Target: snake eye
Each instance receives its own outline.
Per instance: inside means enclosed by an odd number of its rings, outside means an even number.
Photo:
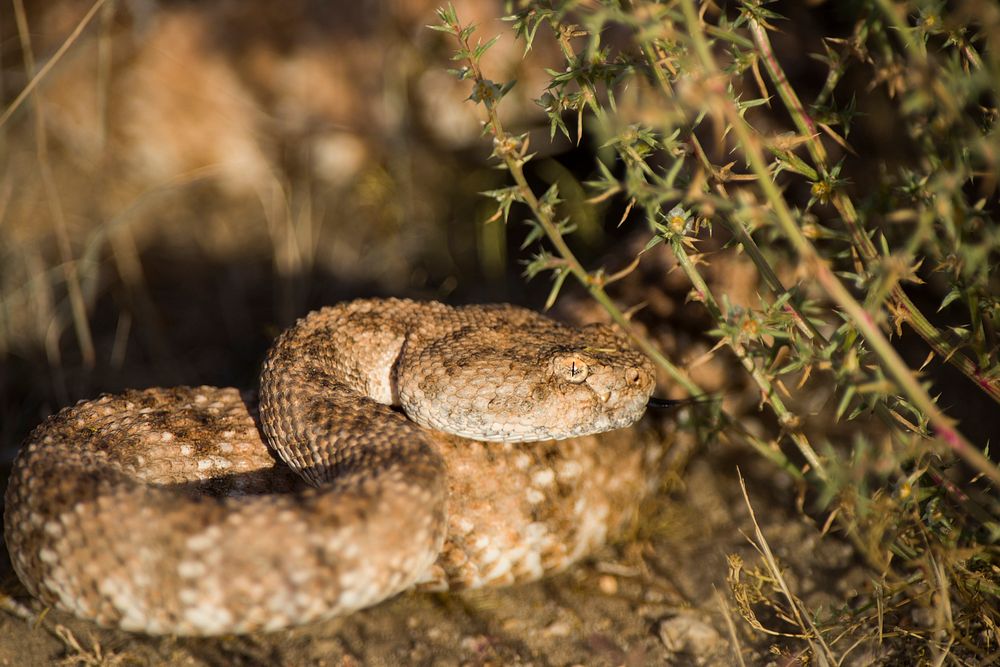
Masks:
[[[588,376],[590,371],[588,364],[577,356],[568,356],[555,359],[555,368],[556,374],[564,380],[568,382],[576,384],[584,382]]]

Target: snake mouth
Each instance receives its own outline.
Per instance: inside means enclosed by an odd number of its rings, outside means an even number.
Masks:
[[[651,395],[647,402],[647,408],[652,409],[668,409],[679,405],[685,402],[684,399],[671,399],[663,398]]]
[[[648,409],[670,409],[676,407],[687,405],[709,403],[719,400],[719,398],[714,396],[696,396],[683,399],[672,399],[650,396],[646,405]]]

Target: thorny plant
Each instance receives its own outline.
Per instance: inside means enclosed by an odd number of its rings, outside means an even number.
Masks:
[[[872,605],[807,625],[797,634],[822,661],[866,621],[879,627],[879,636],[925,639],[942,662],[954,646],[980,658],[997,651],[1000,525],[994,515],[1000,473],[981,443],[971,443],[941,409],[917,370],[907,366],[889,340],[911,330],[925,340],[932,358],[951,364],[970,380],[967,391],[981,391],[1000,403],[1000,365],[997,356],[1000,304],[995,275],[1000,239],[996,222],[1000,143],[997,124],[1000,83],[1000,11],[991,2],[859,1],[849,36],[822,39],[814,56],[827,70],[826,80],[811,100],[803,99],[787,77],[770,41],[783,21],[768,2],[612,1],[514,2],[507,17],[528,53],[541,29],[552,32],[565,63],[548,71],[550,84],[537,101],[550,120],[550,131],[578,144],[586,132],[600,145],[591,182],[592,204],[620,197],[629,220],[643,219],[650,236],[645,250],[666,243],[717,326],[711,333],[741,361],[782,430],[770,442],[741,429],[736,419],[722,412],[719,425],[725,435],[746,442],[817,493],[818,506],[877,572]],[[515,82],[496,83],[482,70],[482,57],[496,40],[472,42],[476,27],[462,24],[451,6],[438,11],[439,29],[458,40],[456,76],[472,84],[471,99],[485,110],[484,131],[514,184],[485,193],[499,204],[493,220],[507,222],[514,204],[525,205],[532,215],[526,244],[537,247],[525,275],[552,274],[551,306],[569,275],[581,284],[661,367],[694,396],[700,390],[656,348],[605,289],[634,270],[642,257],[617,273],[585,269],[566,239],[575,231],[574,219],[564,216],[557,184],[538,194],[525,172],[533,156],[528,133],[510,133],[496,109]],[[881,169],[878,183],[850,182],[850,130],[856,115],[855,96],[877,91],[889,100],[916,157]],[[802,417],[790,408],[788,385],[801,387],[821,375],[837,392],[836,420],[881,419],[888,435],[878,444],[859,434],[852,443],[817,442],[800,428]],[[698,248],[711,233],[723,237],[753,261],[766,291],[758,308],[738,307],[712,294],[700,268],[710,261]],[[931,281],[950,283],[940,304],[960,326],[937,325],[913,303],[904,286]],[[945,602],[948,610],[926,628],[885,628],[885,614]],[[954,482],[952,453],[964,460],[977,476],[967,483]],[[790,126],[781,135],[765,129],[776,118]],[[792,267],[794,279],[779,280],[779,267]],[[860,71],[868,88],[856,86]]]

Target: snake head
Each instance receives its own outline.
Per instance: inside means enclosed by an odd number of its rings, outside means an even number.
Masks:
[[[641,417],[654,387],[653,367],[647,358],[635,351],[609,327],[601,325],[577,328],[545,320],[543,324],[523,323],[518,327],[490,326],[469,326],[454,330],[437,339],[407,342],[397,367],[397,386],[401,406],[411,419],[421,425],[463,437],[487,441],[533,441],[576,437],[629,426]]]

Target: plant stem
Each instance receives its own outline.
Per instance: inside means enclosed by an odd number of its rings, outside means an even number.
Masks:
[[[758,366],[742,344],[731,336],[726,338],[726,342],[759,387],[778,418],[780,424],[787,429],[790,437],[812,468],[821,479],[827,480],[827,473],[819,457],[805,436],[801,432],[794,430],[794,424],[799,420],[783,403],[767,376]],[[676,236],[671,243],[673,251],[682,269],[688,277],[711,314],[717,321],[723,322],[726,318],[701,275],[691,261],[683,247],[681,239]]]
[[[955,366],[980,389],[996,401],[1000,403],[1000,373],[996,367],[984,369],[949,342],[913,303],[901,286],[895,284],[890,293],[893,310],[918,334],[939,357]],[[789,82],[774,53],[765,27],[751,16],[749,23],[749,29],[769,75],[799,132],[806,141],[806,146],[818,171],[825,177],[829,174],[828,157],[812,119]],[[833,188],[830,199],[847,227],[854,244],[868,269],[879,258],[879,254],[874,244],[862,228],[859,218],[851,200],[841,189]],[[896,21],[900,20],[893,5],[884,0],[880,3]],[[913,41],[913,36],[903,39],[909,48]],[[924,53],[920,61],[927,59]]]
[[[516,183],[521,198],[535,216],[549,240],[572,274],[607,312],[614,322],[626,332],[639,348],[664,370],[693,397],[704,395],[702,390],[680,369],[675,365],[645,336],[636,329],[607,293],[600,282],[596,281],[586,270],[566,243],[555,222],[542,205],[531,188],[524,173],[522,160],[512,151],[512,139],[505,131],[496,111],[495,103],[484,102],[488,117],[488,125],[493,134],[496,153],[502,160]],[[468,61],[473,75],[474,85],[482,85],[486,80],[477,61],[470,57]],[[462,27],[456,24],[456,34],[467,54],[472,52],[467,37],[461,37]]]
[[[714,87],[713,92],[737,138],[765,196],[772,207],[779,226],[796,251],[803,263],[835,303],[843,309],[859,332],[863,335],[887,372],[895,380],[902,391],[927,418],[933,426],[937,438],[973,467],[985,475],[996,485],[1000,487],[1000,470],[956,429],[952,420],[943,413],[917,381],[915,376],[882,333],[869,313],[856,301],[798,227],[785,201],[772,178],[759,143],[732,100],[721,87]],[[680,0],[685,20],[698,57],[710,81],[720,75],[697,16],[693,0]]]

